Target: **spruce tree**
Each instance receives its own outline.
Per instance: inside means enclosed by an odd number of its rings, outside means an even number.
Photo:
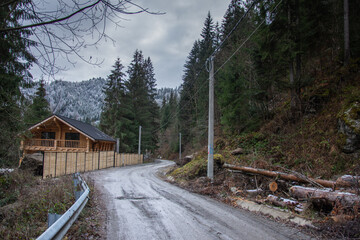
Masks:
[[[142,51],[136,50],[133,56],[133,59],[127,71],[128,75],[128,80],[126,83],[127,91],[127,95],[129,102],[129,111],[133,118],[132,125],[128,129],[130,136],[138,136],[138,127],[142,125],[142,141],[141,148],[143,153],[146,150],[156,150],[157,138],[155,132],[157,130],[158,126],[159,109],[155,101],[155,89],[156,83],[154,75],[152,63],[149,57],[146,61],[143,56]],[[133,139],[129,139],[129,146],[132,151],[136,151],[138,142],[134,137]]]
[[[191,142],[195,146],[200,147],[205,142],[207,127],[208,91],[208,74],[205,69],[205,65],[207,60],[215,49],[217,39],[216,38],[215,26],[212,18],[210,12],[209,12],[204,22],[204,26],[201,33],[201,39],[195,42],[186,62],[184,71],[182,88],[181,93],[180,108],[181,128],[185,132],[187,132],[183,135],[187,137],[183,141]]]
[[[23,131],[26,127],[22,121],[22,110],[20,105],[22,98],[20,90],[20,86],[27,86],[31,79],[31,75],[29,69],[36,60],[28,50],[28,47],[35,44],[30,40],[31,30],[18,30],[20,31],[0,32],[0,50],[1,54],[0,61],[0,129],[2,129],[2,133],[0,136],[0,165],[16,163],[19,157],[18,154],[19,143],[18,139],[19,133]],[[20,1],[7,1],[0,4],[0,21],[2,28],[6,28],[16,26],[24,19],[33,18],[30,14],[18,7],[30,1],[25,0]]]
[[[118,57],[113,66],[113,70],[111,70],[111,74],[107,77],[107,82],[103,90],[105,95],[104,103],[100,123],[100,128],[106,133],[117,138],[121,138],[116,132],[116,123],[119,119],[122,113],[118,111],[125,91],[124,87],[125,75],[123,71],[124,66],[121,63],[121,61]]]
[[[51,115],[52,113],[50,109],[50,106],[48,102],[45,97],[46,96],[45,83],[43,79],[42,78],[39,82],[39,86],[36,91],[35,96],[32,103],[25,114],[24,120],[25,118],[25,123],[30,126],[35,124],[43,120]]]

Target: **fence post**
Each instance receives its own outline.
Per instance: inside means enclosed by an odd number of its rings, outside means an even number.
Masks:
[[[86,151],[84,154],[84,172],[86,172]]]
[[[115,157],[116,153],[114,150],[113,155],[114,153],[113,162],[113,167],[117,166],[116,165]]]
[[[92,172],[94,169],[94,152],[91,152],[92,156]]]
[[[67,154],[68,154],[66,151],[65,158],[65,176],[67,173]]]
[[[55,152],[55,173],[54,174],[56,178],[56,174],[57,162],[57,152]]]
[[[138,148],[139,162],[140,160],[141,146],[141,130],[142,128],[143,127],[139,126],[139,144]]]
[[[76,155],[75,159],[76,157],[75,162],[75,172],[77,172],[77,151],[75,157]]]
[[[98,171],[100,168],[100,151],[99,149],[98,156]]]
[[[42,178],[44,179],[45,169],[45,152],[42,152],[43,156],[42,160],[43,164],[43,174]]]

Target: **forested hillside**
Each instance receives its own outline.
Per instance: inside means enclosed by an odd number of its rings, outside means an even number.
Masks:
[[[251,1],[247,2],[232,0],[221,23],[214,23],[210,12],[205,20],[200,39],[195,40],[184,67],[183,81],[179,98],[167,99],[161,109],[162,114],[161,135],[164,142],[173,142],[181,131],[183,137],[182,142],[183,151],[190,153],[207,147],[208,85],[207,59],[213,55],[215,60],[215,151],[226,151],[242,146],[249,155],[232,160],[250,164],[259,161],[265,164],[278,164],[313,174],[329,175],[347,170],[353,170],[357,166],[360,137],[359,132],[359,68],[360,44],[359,5],[356,1],[308,1],[297,0]],[[162,152],[168,156],[178,151],[178,139],[171,150]],[[343,10],[345,2],[349,3],[349,12]]]

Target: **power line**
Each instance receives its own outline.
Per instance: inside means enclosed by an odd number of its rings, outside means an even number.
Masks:
[[[254,1],[250,7],[249,7],[245,13],[238,21],[229,33],[223,40],[220,44],[213,52],[209,57],[213,56],[216,52],[220,50],[220,49],[224,44],[227,39],[231,36],[239,25],[247,15],[254,6],[257,1]],[[186,104],[185,103],[182,107],[171,116],[169,117],[167,122],[161,125],[161,126],[152,132],[154,133],[156,132],[165,126],[186,106],[188,105]],[[204,66],[206,69],[207,65],[207,62],[209,58],[208,58],[200,71],[196,76],[196,77],[193,82],[194,84],[204,69]],[[205,85],[206,81],[204,81],[204,83],[200,85],[200,86],[192,97],[190,94],[190,98],[194,99],[194,98],[198,93],[203,86]],[[180,103],[178,101],[177,108]],[[217,73],[216,71],[214,75]]]
[[[264,19],[255,29],[245,40],[230,56],[216,71],[214,74],[215,76],[231,59],[245,44],[258,30],[263,24],[266,20],[266,18],[264,18]],[[239,20],[234,27],[230,32],[220,44],[209,57],[213,56],[220,48],[236,29],[241,22],[245,18],[248,13],[255,5],[255,3],[258,1],[254,1],[250,7],[249,7],[245,13]],[[190,103],[186,104],[182,105],[182,107],[168,118],[168,121],[164,124],[163,124],[157,129],[152,132],[154,133],[156,132],[165,126],[176,116],[177,116],[182,109]],[[193,98],[198,94],[201,89],[201,88],[208,82],[204,81],[193,95],[194,96],[189,98],[195,99]],[[193,83],[196,81],[202,72],[206,67],[207,61],[206,62],[196,76]],[[270,14],[272,14],[282,2],[284,0],[280,0],[280,1],[270,12]],[[179,106],[180,102],[180,100],[177,104],[177,108]]]
[[[179,112],[188,104],[184,104],[178,111],[175,111],[175,114],[171,114],[173,115],[169,117],[166,123],[162,124],[159,128],[156,129],[152,132],[154,133],[161,129],[169,123],[173,118],[179,114]],[[205,85],[206,81],[204,81],[199,87],[193,95],[192,97],[189,92],[189,97],[193,99],[190,100],[194,100],[194,96],[196,96],[199,92],[201,88]],[[205,67],[205,63],[202,68],[198,74],[196,74],[196,76],[193,82],[193,84],[194,84],[200,75],[204,70],[206,66]],[[180,103],[180,100],[177,104],[176,108],[178,108]]]
[[[262,25],[266,20],[266,18],[264,18],[264,19],[255,29],[247,38],[231,55],[217,70],[215,73],[215,76],[218,71],[219,73],[219,70],[223,68],[234,55],[241,49],[244,45],[255,33]],[[277,9],[277,7],[281,4],[283,0],[281,0],[275,7],[274,9],[270,11],[270,13],[271,15],[273,11]]]
[[[238,21],[229,33],[222,41],[219,46],[215,49],[211,55],[212,56],[214,56],[220,49],[228,38],[229,38],[236,29],[238,26],[243,20],[254,6],[257,1],[253,1],[252,5],[249,7],[245,13]]]

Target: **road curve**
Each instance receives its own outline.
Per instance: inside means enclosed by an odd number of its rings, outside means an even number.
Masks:
[[[156,172],[161,168],[174,164],[168,161],[157,161],[156,163],[107,169],[89,173],[90,177],[95,181],[96,186],[100,187],[103,192],[103,197],[107,205],[107,239],[132,239],[136,240],[149,239],[236,239],[306,239],[309,237],[304,235],[295,228],[290,228],[284,225],[246,211],[233,208],[207,197],[192,193],[163,181],[156,176]]]

